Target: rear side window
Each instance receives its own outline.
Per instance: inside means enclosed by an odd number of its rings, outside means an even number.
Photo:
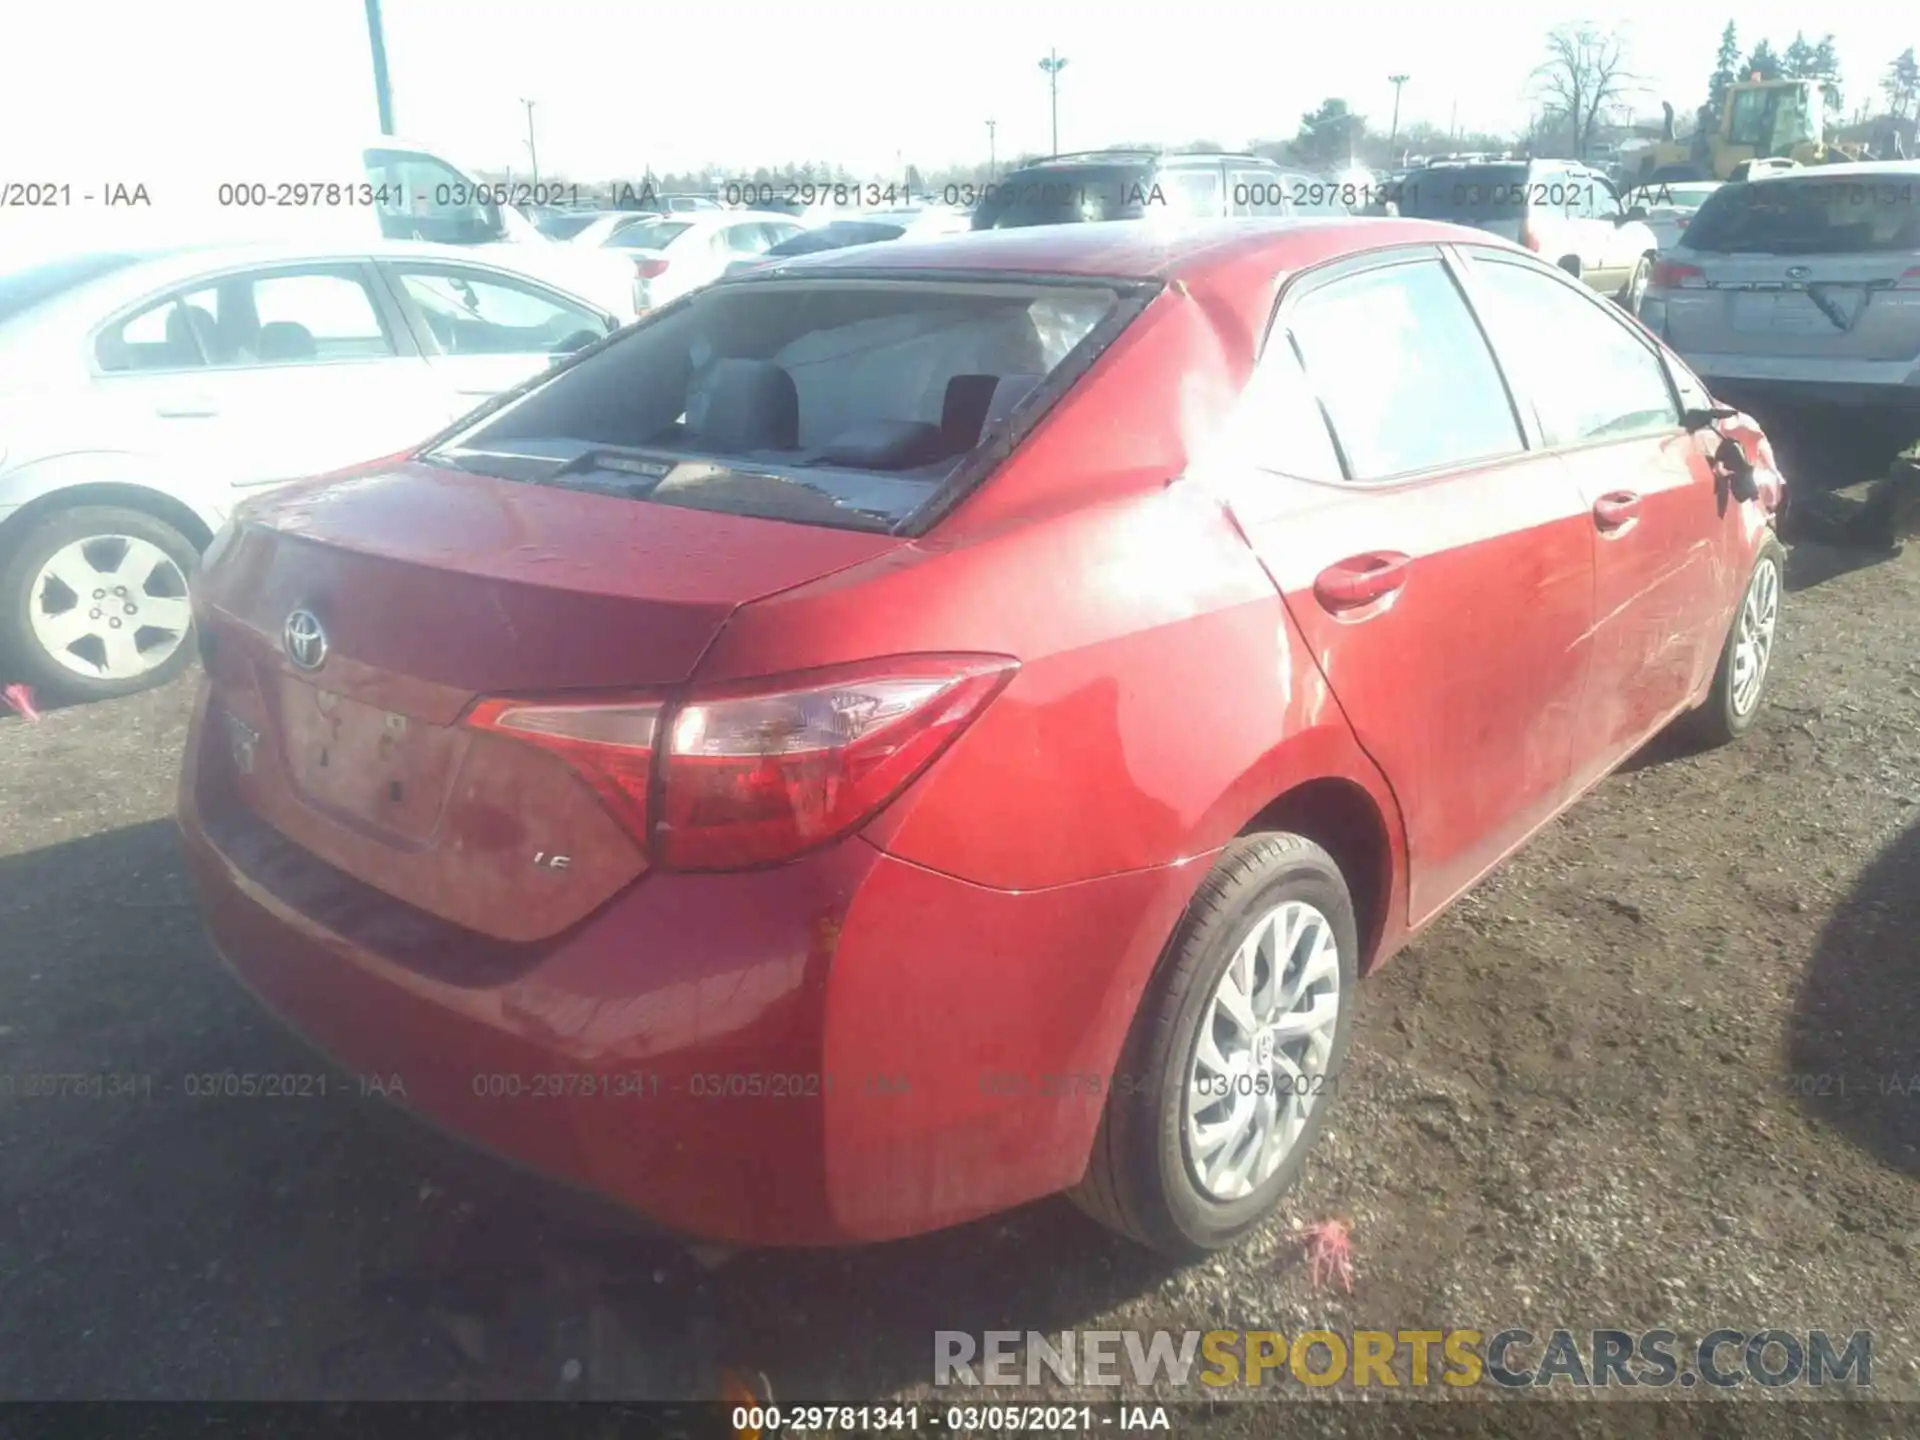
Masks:
[[[1855,178],[1821,177],[1817,174],[1723,186],[1709,197],[1686,230],[1685,244],[1692,250],[1722,253],[1771,253],[1868,254],[1920,249],[1920,176],[1890,174]]]
[[[1471,311],[1440,261],[1434,260],[1402,264],[1336,280],[1302,298],[1287,321],[1311,382],[1327,414],[1352,480],[1371,481],[1518,453],[1525,447],[1505,384]]]
[[[596,221],[600,217],[593,213],[548,215],[536,222],[536,228],[544,235],[556,240],[569,240],[578,235]]]
[[[1611,303],[1522,264],[1476,255],[1472,263],[1493,336],[1533,397],[1548,446],[1563,446],[1671,431],[1678,424],[1678,412],[1661,359],[1606,309]]]
[[[373,186],[382,234],[391,239],[415,239],[448,244],[478,244],[496,240],[502,233],[498,212],[476,194],[479,188],[451,166],[433,156],[417,152],[373,149],[363,155],[367,178]]]
[[[1167,188],[1157,183],[1149,165],[1112,165],[1047,167],[1016,172],[988,188],[988,192],[975,211],[972,227],[977,230],[1140,218],[1154,209],[1166,208],[1172,197]]]
[[[460,467],[536,482],[564,472],[568,483],[589,484],[601,473],[619,493],[682,505],[878,529],[905,519],[975,450],[1001,436],[1044,384],[1119,306],[1120,295],[1104,285],[794,279],[712,287],[526,393],[436,452]]]

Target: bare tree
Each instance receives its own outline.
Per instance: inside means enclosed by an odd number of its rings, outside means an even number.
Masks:
[[[1583,158],[1593,143],[1594,131],[1606,106],[1618,103],[1638,88],[1638,79],[1626,67],[1626,44],[1618,32],[1604,33],[1589,24],[1555,27],[1547,36],[1547,57],[1532,74],[1546,110],[1563,116],[1575,159]]]

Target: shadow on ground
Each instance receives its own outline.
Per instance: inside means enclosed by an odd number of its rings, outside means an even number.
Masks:
[[[1822,932],[1793,1015],[1787,1041],[1789,1073],[1807,1111],[1886,1163],[1908,1175],[1920,1175],[1920,822],[1914,822],[1865,871]]]
[[[17,1078],[14,1098],[0,1100],[0,1189],[11,1213],[0,1242],[0,1398],[438,1399],[687,1398],[715,1394],[722,1365],[766,1371],[782,1398],[864,1399],[930,1380],[935,1330],[1068,1329],[1162,1282],[1167,1264],[1115,1240],[1059,1200],[935,1236],[855,1251],[746,1253],[709,1272],[678,1245],[635,1229],[621,1213],[463,1148],[324,1064],[270,1019],[221,967],[203,938],[170,821],[156,821],[0,859],[0,1071]],[[225,1076],[284,1076],[278,1096],[230,1094]],[[23,1076],[85,1077],[62,1093],[27,1095]]]
[[[1802,538],[1791,545],[1785,572],[1785,585],[1789,594],[1805,592],[1849,574],[1897,559],[1902,552],[1898,549],[1840,546]]]

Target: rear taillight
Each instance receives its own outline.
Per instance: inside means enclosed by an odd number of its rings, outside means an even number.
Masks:
[[[1659,288],[1700,288],[1705,286],[1705,273],[1698,267],[1668,260],[1661,260],[1656,263],[1651,280],[1653,286]]]
[[[1895,284],[1893,288],[1904,291],[1920,290],[1920,268],[1912,268],[1904,271]]]
[[[635,261],[636,273],[639,278],[646,279],[656,278],[665,273],[669,265],[669,261],[662,258],[642,258]]]
[[[648,798],[655,741],[663,707],[658,703],[545,703],[490,698],[473,707],[465,722],[476,728],[531,744],[558,756],[593,786],[610,811],[638,838],[645,842],[649,828]]]
[[[1519,243],[1529,251],[1537,253],[1541,247],[1540,237],[1531,229],[1530,225],[1523,225],[1519,238]]]
[[[674,706],[655,701],[590,704],[484,700],[468,716],[468,724],[541,747],[559,756],[594,786],[611,810],[635,835],[649,842],[660,865],[685,870],[724,870],[780,862],[859,827],[906,788],[956,738],[1010,679],[1018,662],[997,656],[937,655],[904,657],[698,691]]]

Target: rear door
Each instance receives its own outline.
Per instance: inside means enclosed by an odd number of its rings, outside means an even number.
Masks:
[[[426,356],[426,363],[438,385],[442,419],[454,419],[608,333],[607,319],[573,299],[535,282],[485,267],[449,263],[388,260],[379,266]]]
[[[1704,682],[1720,651],[1723,599],[1736,584],[1728,573],[1741,521],[1712,471],[1704,437],[1685,431],[1664,360],[1640,327],[1603,299],[1520,257],[1464,246],[1471,293],[1517,386],[1536,413],[1544,445],[1563,462],[1587,510],[1595,542],[1595,610],[1592,677],[1575,732],[1573,784],[1579,789],[1625,758],[1680,711]]]
[[[1412,861],[1411,920],[1417,925],[1472,882],[1556,810],[1568,794],[1573,732],[1588,662],[1594,540],[1586,506],[1561,463],[1531,452],[1503,377],[1447,263],[1428,246],[1326,268],[1288,287],[1247,402],[1269,415],[1267,453],[1234,481],[1230,505],[1310,644],[1360,742],[1383,770],[1403,809]]]
[[[1830,178],[1815,173],[1726,187],[1715,193],[1690,224],[1663,273],[1664,339],[1710,378],[1771,378],[1772,373],[1804,375],[1808,359],[1831,362],[1830,380],[1901,384],[1920,356],[1920,174]]]
[[[152,452],[244,491],[344,466],[396,451],[433,434],[447,418],[417,347],[364,262],[268,266],[207,277],[104,326],[92,346],[102,400]]]

